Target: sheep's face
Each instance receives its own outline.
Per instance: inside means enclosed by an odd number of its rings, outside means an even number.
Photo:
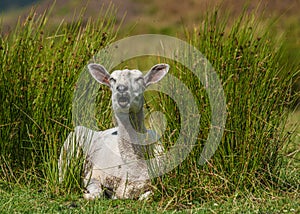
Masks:
[[[145,84],[143,74],[138,70],[125,70],[117,70],[112,73],[109,79],[110,86],[112,93],[112,105],[115,112],[122,112],[126,113],[130,111],[133,112],[139,112],[143,105],[143,95],[145,88]]]
[[[169,65],[165,64],[158,64],[152,67],[149,72],[144,76],[141,71],[137,70],[127,70],[129,69],[121,70],[116,70],[110,75],[102,65],[94,64],[89,64],[88,66],[90,74],[100,83],[109,86],[112,92],[112,103],[115,113],[127,113],[132,112],[136,113],[142,109],[143,103],[143,94],[147,86],[151,84],[155,83],[159,81],[165,76],[169,69]]]

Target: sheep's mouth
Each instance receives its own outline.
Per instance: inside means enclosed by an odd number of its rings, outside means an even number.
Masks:
[[[118,104],[121,106],[119,107],[125,108],[129,103],[129,98],[124,96],[122,96],[118,98]]]

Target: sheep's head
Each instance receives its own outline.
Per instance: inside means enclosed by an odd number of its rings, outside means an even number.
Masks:
[[[161,80],[165,76],[169,69],[169,65],[165,64],[158,64],[152,67],[149,72],[144,76],[141,71],[137,70],[127,70],[129,69],[121,70],[114,70],[110,75],[102,65],[92,63],[88,65],[89,71],[94,78],[100,83],[106,85],[111,88],[112,94],[112,105],[115,113],[124,112],[122,113],[135,112],[139,112],[143,105],[143,94],[146,87]]]

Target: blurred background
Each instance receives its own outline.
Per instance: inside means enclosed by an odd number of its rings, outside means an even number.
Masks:
[[[16,23],[19,17],[25,17],[33,6],[37,12],[41,12],[50,7],[55,3],[51,19],[52,24],[58,24],[63,20],[67,22],[73,21],[74,13],[78,15],[82,8],[86,9],[85,17],[97,17],[102,7],[107,7],[112,3],[117,9],[119,23],[124,18],[121,28],[125,34],[148,33],[154,33],[177,34],[181,32],[184,27],[192,28],[204,19],[207,12],[214,8],[218,8],[221,14],[228,15],[230,19],[241,14],[247,4],[247,12],[257,11],[257,15],[263,20],[269,18],[274,19],[274,28],[278,29],[277,33],[287,32],[285,36],[287,37],[290,43],[292,43],[291,48],[299,48],[300,42],[300,16],[299,12],[300,4],[300,0],[254,0],[250,1],[244,0],[239,1],[229,0],[187,0],[183,1],[177,0],[163,0],[165,1],[155,0],[150,1],[142,0],[91,0],[87,1],[73,0],[1,0],[0,5],[0,16],[4,26],[8,30],[12,28]]]
[[[63,21],[68,23],[69,22],[75,21],[84,8],[84,19],[88,19],[88,17],[98,17],[101,10],[104,11],[112,4],[117,8],[117,21],[120,27],[119,38],[126,36],[144,33],[160,33],[180,37],[184,34],[185,30],[191,30],[200,26],[208,12],[217,7],[220,15],[221,14],[230,21],[241,14],[247,5],[246,12],[251,12],[262,19],[262,23],[266,20],[273,22],[272,27],[274,38],[279,37],[284,37],[285,43],[286,55],[285,59],[299,67],[300,61],[300,15],[299,11],[300,5],[300,0],[256,0],[248,1],[244,0],[240,1],[228,0],[187,0],[183,1],[179,0],[154,0],[150,1],[142,0],[91,0],[87,1],[73,0],[1,0],[0,5],[0,21],[2,24],[1,34],[5,34],[13,29],[19,19],[24,19],[33,7],[37,13],[41,13],[47,9],[52,8],[52,12],[49,18],[49,25],[54,27],[58,25]],[[300,83],[298,80],[294,87],[294,91],[300,91]]]

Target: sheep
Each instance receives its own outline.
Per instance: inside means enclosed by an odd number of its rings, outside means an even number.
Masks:
[[[79,154],[79,150],[82,150],[85,158],[83,177],[83,183],[86,190],[83,198],[92,200],[96,198],[100,198],[105,196],[116,199],[145,199],[152,193],[150,183],[149,171],[145,157],[145,151],[154,148],[154,155],[158,155],[163,153],[163,146],[159,143],[152,143],[158,141],[158,138],[154,131],[146,130],[144,123],[144,116],[143,107],[144,101],[143,94],[146,88],[150,85],[158,82],[166,75],[169,69],[169,64],[158,64],[152,67],[148,73],[144,76],[140,70],[115,70],[110,75],[102,65],[92,63],[87,66],[90,73],[95,80],[101,84],[108,86],[111,90],[112,94],[111,99],[115,118],[117,123],[117,127],[102,131],[94,131],[82,126],[76,126],[74,132],[70,133],[61,150],[59,161],[59,179],[62,181],[65,169],[69,164],[69,157],[73,154]]]

